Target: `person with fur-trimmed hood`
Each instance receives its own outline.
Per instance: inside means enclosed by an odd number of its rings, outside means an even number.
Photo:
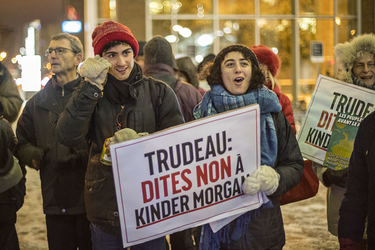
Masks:
[[[341,249],[375,249],[375,230],[374,226],[375,220],[375,190],[372,188],[375,181],[374,169],[375,161],[375,142],[375,113],[373,112],[362,121],[357,133],[352,154],[350,159],[347,177],[346,187],[342,202],[339,210],[338,235]],[[338,44],[335,48],[335,53],[338,64],[337,71],[339,79],[361,86],[375,90],[375,35],[371,34],[365,34],[355,38],[349,42],[342,44]],[[367,227],[366,233],[367,239],[364,239],[364,232]],[[367,240],[367,248],[365,244]]]
[[[375,75],[374,59],[375,49],[375,36],[371,34],[365,34],[355,38],[349,42],[341,43],[337,44],[334,48],[336,70],[335,74],[337,79],[367,88],[374,89]],[[348,169],[338,170],[333,170],[316,163],[313,163],[313,168],[320,181],[327,189],[327,215],[328,229],[330,233],[336,236],[339,236],[338,228],[339,218],[339,210],[346,191],[348,174]],[[360,239],[362,239],[360,249],[366,249],[367,242],[365,234],[362,240],[363,233]]]

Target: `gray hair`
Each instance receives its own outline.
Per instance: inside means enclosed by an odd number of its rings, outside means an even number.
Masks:
[[[79,38],[73,35],[66,33],[58,33],[60,34],[56,34],[51,37],[51,40],[57,40],[66,39],[70,41],[71,47],[74,53],[82,53],[83,55],[83,47],[81,42]]]

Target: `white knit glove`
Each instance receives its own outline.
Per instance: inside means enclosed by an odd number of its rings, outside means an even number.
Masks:
[[[113,137],[109,138],[110,142],[111,142],[110,145],[112,144],[130,140],[133,139],[135,139],[149,134],[147,132],[139,133],[138,133],[132,129],[128,128],[124,128],[116,132]]]
[[[110,149],[109,145],[138,138],[144,136],[148,135],[148,132],[138,133],[132,129],[128,128],[124,128],[116,132],[113,137],[110,137],[108,141],[107,139],[104,143],[104,148],[105,146],[106,150],[105,152],[108,157],[112,154],[110,154]]]
[[[81,77],[85,77],[85,80],[98,87],[102,90],[106,82],[107,76],[107,74],[111,66],[111,63],[106,59],[97,55],[93,58],[90,58],[86,59],[80,67],[79,69]]]
[[[244,193],[252,196],[254,195],[259,191],[263,191],[266,195],[270,195],[274,193],[277,189],[279,185],[279,183],[280,175],[271,167],[265,165],[261,165],[260,168],[253,172],[250,176],[246,178],[242,186],[243,191]]]

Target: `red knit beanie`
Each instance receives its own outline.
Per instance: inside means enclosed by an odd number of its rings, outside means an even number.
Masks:
[[[273,77],[276,77],[278,73],[280,65],[280,62],[278,56],[270,49],[267,46],[263,45],[254,45],[250,47],[252,48],[251,49],[255,54],[260,64],[264,64],[267,66],[271,73]]]
[[[133,50],[134,54],[134,58],[137,56],[139,48],[138,42],[137,41],[129,28],[119,23],[112,21],[106,21],[101,25],[97,26],[94,30],[92,34],[92,41],[93,39],[92,46],[93,46],[95,55],[101,55],[105,46],[112,41],[123,41],[130,45]]]

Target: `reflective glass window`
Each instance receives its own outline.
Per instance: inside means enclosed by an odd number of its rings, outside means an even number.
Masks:
[[[300,78],[298,83],[299,87],[299,92],[298,101],[304,101],[307,107],[310,101],[311,95],[314,90],[317,77],[320,74],[332,77],[334,76],[334,59],[333,55],[334,39],[334,22],[330,19],[301,18],[299,24],[299,29],[300,35],[299,39],[300,47]],[[319,63],[315,63],[311,61],[310,52],[310,46],[312,41],[318,41],[323,43],[323,62]]]
[[[106,19],[109,20],[116,20],[116,0],[98,0],[97,3],[98,18],[102,20],[102,22],[106,21]]]
[[[266,19],[258,21],[258,25],[260,30],[260,44],[266,45],[268,47],[273,50],[274,53],[277,54],[280,60],[280,67],[279,72],[276,78],[279,84],[281,91],[288,96],[291,100],[293,99],[292,92],[292,74],[293,70],[292,51],[293,47],[292,46],[293,42],[292,40],[294,36],[292,27],[293,21],[288,19],[270,20],[264,20]]]
[[[195,14],[199,17],[203,17],[205,13],[206,14],[212,14],[213,12],[213,5],[212,0],[181,0],[177,1],[180,2],[181,6],[178,11],[179,14]]]
[[[293,10],[294,0],[259,0],[260,10],[260,14],[292,14],[293,12]]]
[[[219,14],[253,14],[255,13],[254,0],[248,0],[244,1],[238,0],[220,0],[218,1],[219,7]]]
[[[170,14],[174,13],[175,14],[196,14],[198,18],[202,17],[206,14],[213,14],[212,4],[212,0],[179,0],[175,1],[165,0],[151,0],[148,7],[151,14],[153,15]]]
[[[255,43],[255,20],[220,20],[219,25],[220,29],[217,31],[215,31],[216,35],[220,38],[220,49],[232,44],[243,44],[249,46],[249,47]]]
[[[213,29],[213,24],[212,20],[198,19],[200,20],[178,20],[177,26],[171,28],[177,33],[178,41],[178,54],[186,55],[193,58],[197,55],[205,55],[213,52],[213,44],[215,39]]]
[[[334,13],[334,1],[330,0],[329,1],[325,0],[299,0],[299,14],[302,15],[333,15]]]
[[[336,24],[338,25],[338,41],[339,43],[343,43],[350,40],[354,38],[354,36],[358,35],[356,30],[357,28],[357,20],[353,19],[345,19],[341,18],[340,21],[340,25]]]
[[[357,0],[338,0],[338,15],[357,15]]]
[[[160,35],[164,37],[171,35],[171,20],[153,20],[152,22],[153,32],[153,36]]]
[[[101,18],[110,18],[110,4],[109,6],[110,0],[101,0],[99,1],[98,2],[98,17]]]

